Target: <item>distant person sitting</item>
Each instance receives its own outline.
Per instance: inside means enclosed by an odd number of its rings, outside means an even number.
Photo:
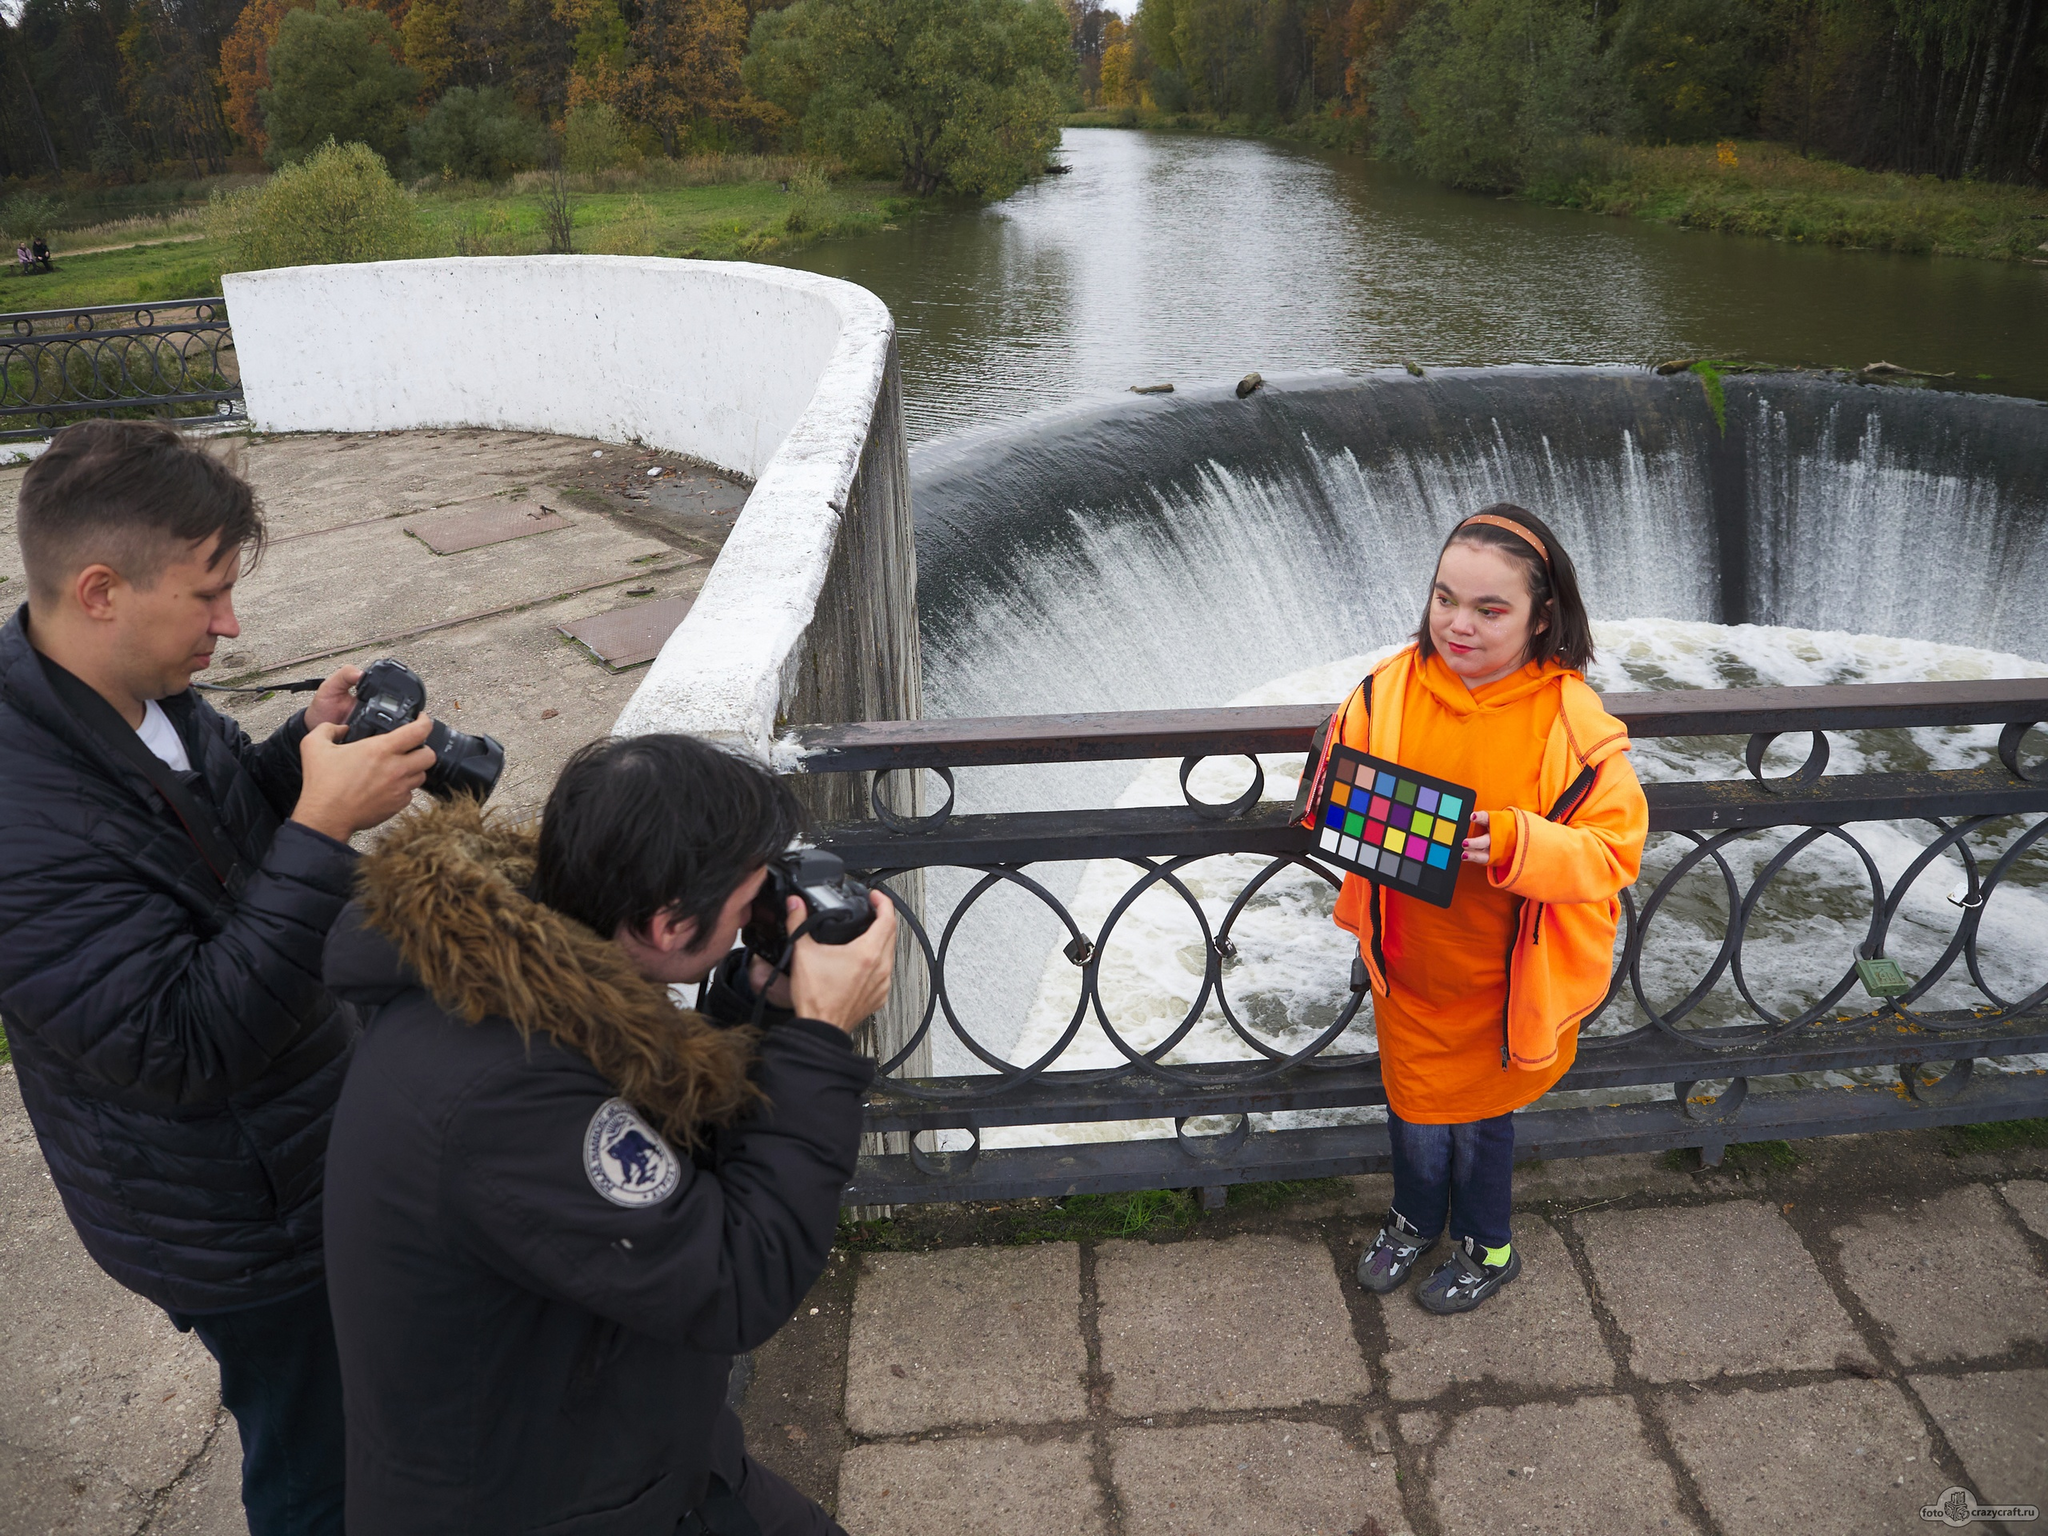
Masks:
[[[0,630],[0,1014],[27,1113],[72,1226],[99,1267],[198,1336],[220,1365],[221,1396],[241,1431],[243,1499],[251,1536],[337,1536],[342,1527],[344,1405],[324,1281],[321,1171],[329,1122],[358,1030],[355,1018],[320,982],[324,938],[352,894],[357,861],[347,839],[404,808],[432,760],[428,719],[348,745],[341,741],[358,669],[341,667],[306,707],[258,744],[189,689],[220,641],[238,635],[231,591],[264,530],[253,492],[227,465],[160,423],[97,421],[63,428],[21,478],[16,526],[29,597]]]
[[[49,247],[44,237],[38,236],[33,240],[30,252],[34,262],[47,272],[54,272],[54,267]]]
[[[35,271],[35,260],[28,244],[17,244],[16,257],[19,271],[21,275],[29,275]]]

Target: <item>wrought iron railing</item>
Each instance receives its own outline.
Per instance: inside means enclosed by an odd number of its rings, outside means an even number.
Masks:
[[[1345,1041],[1367,1000],[1362,971],[1332,977],[1329,1015],[1290,1030],[1257,1027],[1231,992],[1235,930],[1275,879],[1340,879],[1318,860],[1289,803],[1266,800],[1257,754],[1302,754],[1330,706],[1279,707],[859,724],[801,731],[807,773],[873,773],[874,820],[828,827],[823,840],[876,879],[952,865],[967,885],[933,933],[899,900],[923,962],[921,1023],[890,1054],[868,1106],[868,1127],[904,1150],[865,1157],[848,1202],[880,1204],[1192,1185],[1214,1202],[1231,1182],[1371,1171],[1390,1162],[1378,1055]],[[1625,910],[1608,1002],[1586,1021],[1576,1063],[1552,1093],[1518,1115],[1518,1147],[1540,1157],[1695,1146],[1713,1163],[1728,1143],[2048,1114],[2048,1076],[2023,1060],[2048,1048],[2048,945],[2036,934],[1986,959],[1985,914],[2004,891],[2021,925],[2048,914],[2048,764],[2027,758],[2027,733],[2048,716],[2048,678],[1972,682],[1651,692],[1606,697],[1635,739],[1743,737],[1744,778],[1648,782],[1652,854]],[[994,889],[1027,893],[1057,921],[1080,991],[1071,1020],[1048,1047],[1014,1062],[973,1035],[948,975],[964,917]],[[1201,986],[1177,1025],[1146,1041],[1116,1019],[1101,982],[1104,958],[1133,903],[1154,890],[1175,893],[1200,939]],[[1180,757],[1183,805],[956,815],[954,769]],[[1830,733],[2001,726],[1970,766],[1826,775]],[[1102,922],[1086,928],[1032,865],[1127,862],[1133,879]],[[1786,943],[1842,942],[1842,951],[1806,968],[1803,1003],[1781,1009],[1759,994],[1754,953],[1767,912],[1781,991]],[[1102,1141],[1041,1131],[1053,1144],[981,1148],[985,1131],[1170,1119],[1173,1136]],[[1251,756],[1251,786],[1228,804],[1201,803],[1186,786],[1203,757]],[[944,785],[944,804],[917,815],[891,808],[884,785],[908,780],[903,770],[931,770]],[[989,1069],[969,1076],[903,1076],[906,1064],[926,1060],[939,1030]],[[1235,1042],[1230,1060],[1179,1060],[1195,1021],[1214,1006]],[[1228,903],[1194,895],[1190,870],[1221,855],[1248,857]],[[1920,954],[1892,988],[1855,962],[1893,957],[1910,902]],[[1771,742],[1785,733],[1812,733],[1808,760],[1786,777],[1765,776]],[[1114,1044],[1114,1065],[1072,1071],[1059,1060],[1090,1029]],[[1814,897],[1868,908],[1849,922],[1782,911]],[[1927,898],[1941,871],[1958,883],[1936,899],[1954,932],[1928,939]],[[1795,874],[1819,847],[1841,852],[1834,874]],[[1304,1111],[1326,1123],[1274,1125]]]
[[[243,397],[224,300],[216,297],[133,305],[101,306],[0,315],[0,441],[45,436],[70,421],[106,414],[165,417],[181,424],[243,416]]]

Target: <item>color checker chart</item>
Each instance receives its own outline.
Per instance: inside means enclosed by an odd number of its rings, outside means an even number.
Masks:
[[[1471,791],[1340,745],[1331,750],[1315,822],[1317,847],[1334,862],[1394,890],[1443,907],[1451,905],[1472,809]]]

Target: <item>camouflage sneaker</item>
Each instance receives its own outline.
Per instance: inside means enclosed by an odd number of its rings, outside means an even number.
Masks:
[[[1450,1258],[1427,1279],[1416,1293],[1419,1304],[1432,1313],[1447,1315],[1473,1310],[1520,1274],[1522,1266],[1520,1255],[1510,1247],[1506,1259],[1497,1265],[1484,1262],[1483,1251],[1469,1238],[1463,1238],[1453,1247]]]
[[[1387,1220],[1361,1257],[1357,1269],[1358,1281],[1368,1290],[1380,1294],[1391,1292],[1405,1281],[1421,1256],[1435,1245],[1436,1238],[1422,1239],[1418,1230],[1397,1212],[1390,1210]]]

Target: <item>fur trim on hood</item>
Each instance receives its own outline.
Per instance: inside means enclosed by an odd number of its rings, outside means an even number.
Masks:
[[[505,1017],[526,1037],[540,1031],[587,1060],[670,1139],[687,1146],[699,1141],[704,1125],[728,1123],[758,1092],[747,1076],[754,1036],[747,1029],[723,1028],[674,1005],[664,984],[642,977],[615,943],[525,894],[534,874],[536,828],[494,818],[469,796],[457,796],[396,821],[360,867],[361,904],[367,924],[388,939],[442,1009],[473,1024],[488,1016]]]

